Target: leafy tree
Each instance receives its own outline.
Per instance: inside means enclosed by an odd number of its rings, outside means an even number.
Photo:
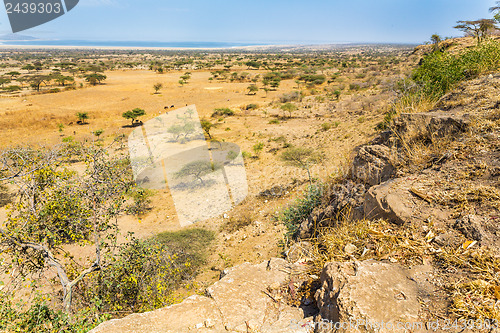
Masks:
[[[434,51],[438,50],[439,48],[439,44],[442,40],[440,36],[437,34],[433,34],[431,37],[431,42],[433,43],[434,47]]]
[[[156,94],[163,88],[163,84],[161,83],[156,83],[153,87],[155,91],[155,95]]]
[[[292,166],[304,169],[307,171],[310,183],[312,186],[312,178],[310,170],[311,166],[317,163],[322,159],[322,155],[315,152],[312,148],[298,147],[291,147],[281,154],[281,160]]]
[[[130,119],[132,123],[131,124],[133,127],[135,123],[137,118],[146,114],[145,110],[139,108],[135,108],[135,109],[128,111],[124,112],[122,115],[122,117],[126,119]]]
[[[289,113],[289,118],[293,117],[292,116],[292,112],[297,110],[297,107],[292,103],[286,103],[281,106],[281,108],[282,110]]]
[[[83,124],[85,124],[87,119],[89,119],[88,113],[86,112],[79,112],[76,114],[78,118],[80,123]]]
[[[266,98],[268,94],[268,92],[271,90],[267,87],[263,87],[265,88],[261,88],[265,91],[266,94]]]
[[[247,86],[247,90],[250,92],[247,94],[251,94],[255,95],[259,90],[259,88],[254,84]]]
[[[202,177],[203,177],[221,168],[220,164],[213,163],[209,161],[199,160],[201,161],[197,161],[191,162],[183,166],[175,175],[176,178],[181,178],[192,177],[197,180],[199,180],[202,186],[205,186],[205,183]]]
[[[272,87],[275,91],[278,88],[281,82],[281,79],[280,78],[277,78],[273,79],[270,83],[271,89]]]
[[[116,242],[117,230],[116,218],[121,211],[124,195],[131,181],[131,175],[125,162],[120,158],[112,158],[102,149],[94,146],[88,147],[80,146],[76,150],[66,146],[48,149],[16,148],[0,152],[0,169],[6,171],[0,181],[14,182],[18,189],[17,201],[12,205],[7,219],[0,229],[0,241],[1,253],[6,254],[11,268],[17,272],[14,278],[41,278],[48,269],[53,270],[57,275],[63,294],[63,307],[66,313],[70,313],[74,288],[88,275],[103,268],[101,259],[104,253],[111,251],[112,245]],[[84,266],[77,265],[72,261],[73,255],[61,247],[66,244],[82,246],[94,246],[95,254],[93,261]],[[70,161],[75,158],[82,159],[87,168],[81,174],[70,169]]]
[[[489,10],[491,12],[497,12],[494,15],[494,19],[498,22],[500,22],[500,1],[496,1],[496,6],[490,7]]]
[[[178,82],[180,83],[180,81],[182,81],[184,82],[180,85],[187,84],[189,79],[191,78],[191,74],[188,72],[187,72],[179,78],[182,79]]]
[[[212,123],[206,119],[201,119],[200,124],[201,122],[201,126],[204,131],[209,138],[210,139],[212,139],[210,132],[213,127],[215,127],[215,124]]]
[[[204,229],[191,229],[174,232],[167,232],[148,239],[141,240],[133,238],[128,242],[119,248],[119,252],[108,260],[106,269],[93,273],[81,286],[82,292],[78,295],[85,307],[91,305],[90,300],[96,300],[100,305],[100,313],[115,313],[120,316],[128,313],[149,311],[171,305],[177,301],[175,292],[194,277],[202,264],[206,262],[207,251],[214,238],[214,233]]]

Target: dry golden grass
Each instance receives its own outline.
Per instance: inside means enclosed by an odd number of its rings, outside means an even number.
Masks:
[[[379,260],[386,259],[399,262],[410,265],[421,264],[425,254],[429,254],[431,250],[426,238],[426,235],[412,226],[397,226],[383,220],[372,221],[366,220],[361,220],[349,222],[347,220],[332,228],[324,228],[320,230],[320,234],[317,240],[312,240],[316,248],[314,265],[318,271],[323,267],[325,263],[333,261],[341,261],[375,259]]]
[[[448,249],[442,252],[437,256],[437,260],[444,270],[451,272],[464,271],[460,278],[454,278],[447,285],[447,290],[451,299],[450,311],[462,319],[472,319],[476,320],[495,319],[500,321],[500,310],[498,306],[500,299],[500,258],[493,253],[490,249],[482,249],[473,250],[461,247],[458,249]]]

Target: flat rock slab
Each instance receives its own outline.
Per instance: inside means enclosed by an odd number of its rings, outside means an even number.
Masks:
[[[89,333],[151,333],[196,332],[248,332],[277,333],[284,332],[306,333],[306,330],[295,323],[304,323],[304,313],[301,309],[289,306],[269,296],[268,287],[280,285],[288,280],[291,272],[299,270],[299,266],[290,264],[282,259],[271,259],[255,266],[248,263],[226,270],[222,279],[207,289],[208,296],[195,295],[188,298],[181,303],[154,311],[140,314],[133,314],[121,319],[113,320],[103,323]]]
[[[335,263],[328,263],[324,268],[321,276],[322,286],[315,295],[320,311],[319,317],[316,321],[326,320],[331,323],[330,327],[321,328],[316,332],[395,332],[389,328],[398,323],[410,323],[419,322],[421,309],[418,299],[419,295],[419,287],[416,281],[412,279],[408,271],[400,265],[369,260],[361,262]],[[334,329],[333,323],[343,324]],[[357,323],[352,325],[346,325],[349,323]]]

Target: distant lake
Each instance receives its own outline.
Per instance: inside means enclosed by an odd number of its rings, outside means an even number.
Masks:
[[[29,40],[25,41],[1,41],[0,45],[11,45],[34,46],[72,46],[79,47],[77,46],[94,47],[129,47],[138,48],[142,47],[147,48],[153,47],[158,48],[224,48],[239,47],[261,45],[265,45],[265,43],[243,43],[221,42],[165,42],[143,41],[101,41],[79,40]]]

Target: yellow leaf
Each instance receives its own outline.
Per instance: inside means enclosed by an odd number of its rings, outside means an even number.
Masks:
[[[478,242],[476,241],[466,241],[466,242],[462,244],[462,248],[466,250],[467,249],[471,248],[473,246]]]
[[[500,300],[500,286],[496,286],[494,289],[494,294],[497,300]]]

